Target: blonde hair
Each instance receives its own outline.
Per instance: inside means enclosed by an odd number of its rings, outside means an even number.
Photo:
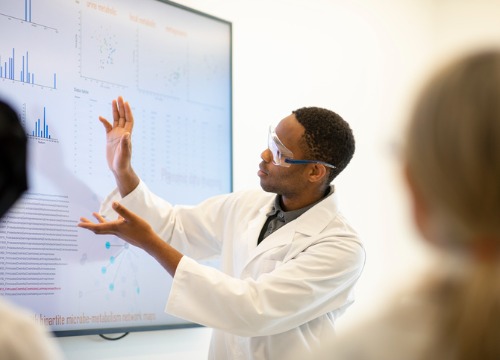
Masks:
[[[429,359],[444,351],[450,359],[500,359],[500,152],[500,50],[488,50],[466,56],[444,68],[434,76],[424,88],[416,104],[408,129],[405,159],[412,181],[428,207],[436,229],[434,241],[447,250],[459,250],[466,253],[480,256],[471,256],[468,263],[463,266],[467,268],[466,275],[459,281],[448,281],[435,288],[433,293],[443,305],[442,320],[434,348],[429,350]]]

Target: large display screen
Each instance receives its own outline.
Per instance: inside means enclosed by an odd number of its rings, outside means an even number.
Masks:
[[[230,22],[166,1],[152,0],[10,0],[0,2],[0,97],[12,105],[19,115],[28,137],[29,190],[0,222],[0,295],[33,311],[36,320],[47,325],[59,336],[84,334],[113,333],[195,325],[166,314],[164,310],[171,283],[170,275],[145,253],[113,236],[98,236],[76,226],[81,216],[90,217],[106,195],[114,189],[115,183],[105,159],[105,130],[97,118],[101,115],[112,120],[111,101],[121,95],[131,104],[135,120],[132,138],[134,168],[151,189],[174,204],[194,204],[208,197],[232,190],[231,129],[231,40],[232,29]]]

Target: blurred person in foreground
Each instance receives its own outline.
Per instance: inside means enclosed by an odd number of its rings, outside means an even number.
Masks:
[[[0,360],[57,360],[63,358],[56,344],[44,327],[35,322],[31,313],[12,304],[0,297]],[[27,138],[16,114],[10,106],[0,100],[0,220],[27,188],[26,164]]]
[[[404,175],[409,191],[414,221],[423,238],[438,252],[439,263],[432,267],[426,276],[419,279],[415,290],[403,294],[372,319],[344,334],[322,352],[318,359],[438,360],[487,360],[500,359],[500,50],[484,50],[456,60],[436,73],[423,89],[415,105],[410,121],[404,152]]]

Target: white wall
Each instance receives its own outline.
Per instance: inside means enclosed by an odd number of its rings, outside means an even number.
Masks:
[[[267,124],[281,119],[300,106],[322,106],[337,111],[352,125],[357,141],[357,149],[354,160],[336,182],[341,198],[344,212],[359,231],[365,242],[368,255],[365,271],[358,285],[358,301],[346,313],[340,323],[341,327],[362,319],[364,313],[376,307],[388,290],[411,279],[411,271],[423,266],[426,249],[417,240],[406,203],[407,199],[399,177],[397,149],[404,128],[405,118],[415,87],[422,79],[431,63],[469,47],[497,41],[500,37],[500,2],[492,0],[356,0],[187,0],[180,3],[233,22],[234,148],[234,184],[236,190],[260,185],[256,175],[261,152],[266,145]],[[106,342],[95,336],[60,338],[59,342],[70,359],[202,359],[206,356],[210,333],[209,329],[197,329],[133,334],[116,342]]]

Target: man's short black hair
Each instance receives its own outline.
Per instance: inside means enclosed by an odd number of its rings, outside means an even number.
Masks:
[[[307,159],[318,160],[334,165],[335,169],[329,168],[328,183],[330,183],[348,164],[352,158],[355,150],[355,142],[352,130],[347,122],[338,114],[330,110],[317,107],[303,107],[292,112],[298,121],[305,129],[304,137]]]

